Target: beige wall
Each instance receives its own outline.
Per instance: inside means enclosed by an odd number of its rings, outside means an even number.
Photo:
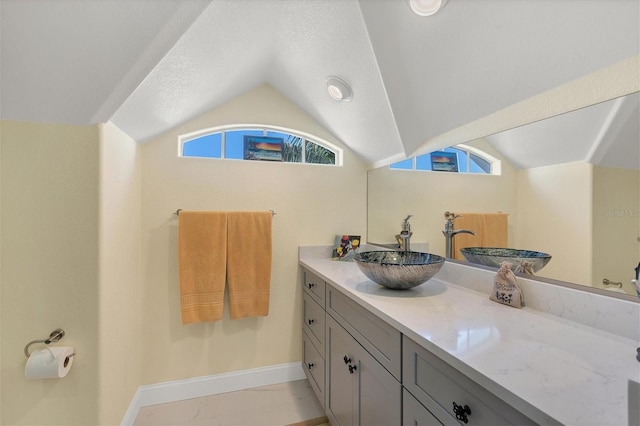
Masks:
[[[301,305],[298,284],[297,245],[332,245],[335,234],[350,233],[365,235],[366,170],[363,163],[345,149],[344,167],[265,162],[251,162],[177,157],[177,138],[180,134],[224,124],[271,124],[299,130],[316,135],[341,146],[338,140],[268,85],[264,85],[144,145],[142,151],[142,159],[143,327],[142,383],[147,384],[297,361],[301,359]],[[182,326],[179,311],[179,287],[176,255],[177,219],[173,214],[178,208],[216,210],[276,210],[273,222],[273,258],[272,285],[269,317],[230,321],[226,311],[222,322]]]
[[[427,242],[431,253],[445,256],[445,240],[442,233],[445,223],[444,212],[449,211],[457,213],[472,212],[503,212],[509,214],[508,223],[509,241],[512,241],[514,228],[517,224],[517,188],[516,169],[502,158],[502,175],[481,175],[461,173],[430,172],[394,170],[384,167],[369,171],[368,178],[368,200],[369,242],[382,243],[394,243],[394,237],[401,229],[401,222],[409,214],[415,215],[411,220],[413,236],[412,242]],[[499,158],[498,153],[484,140],[474,141],[473,146]]]
[[[2,387],[1,392],[2,424],[46,424],[85,425],[96,424],[99,389],[98,376],[98,171],[99,139],[97,127],[83,127],[13,122],[3,121],[1,125],[2,143],[2,188],[3,208],[1,212],[2,240],[2,305],[0,310],[2,331]],[[46,338],[52,330],[59,327],[68,333],[60,344],[74,346],[78,354],[69,375],[61,380],[25,380],[23,374],[26,361],[23,348],[29,340]]]
[[[594,167],[594,183],[593,228],[594,232],[593,255],[593,286],[602,288],[602,282],[603,278],[618,282],[622,282],[624,290],[629,294],[636,294],[630,282],[634,275],[634,269],[640,260],[640,245],[637,239],[640,235],[639,219],[640,213],[640,171],[636,170]]]
[[[518,180],[518,227],[516,235],[516,246],[532,248],[552,255],[552,259],[537,275],[591,286],[592,216],[592,165],[580,162],[541,167],[519,171]]]
[[[141,312],[142,308],[141,281],[141,262],[140,223],[141,203],[140,199],[141,175],[139,145],[111,123],[100,125],[100,222],[99,227],[100,259],[100,283],[98,313],[99,329],[99,424],[119,424],[140,383],[141,345]]]
[[[336,233],[365,233],[366,172],[363,163],[347,151],[342,167],[177,158],[177,134],[222,124],[274,124],[314,134],[342,147],[341,143],[296,107],[265,85],[141,147],[110,123],[92,128],[2,121],[1,195],[5,208],[1,211],[2,291],[0,325],[2,336],[1,424],[119,424],[138,385],[296,361],[300,359],[300,293],[298,288],[297,245],[331,244]],[[275,209],[278,213],[274,220],[274,256],[270,315],[265,318],[230,321],[227,316],[219,323],[182,326],[179,318],[176,249],[177,222],[172,214],[177,208],[236,210]],[[68,332],[61,344],[74,346],[78,354],[70,374],[62,380],[28,381],[23,378],[25,344],[30,340],[44,337],[57,326]]]

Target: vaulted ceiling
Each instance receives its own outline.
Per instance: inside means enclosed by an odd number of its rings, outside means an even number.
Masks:
[[[0,114],[3,119],[76,124],[82,125],[110,121],[142,143],[261,84],[268,83],[313,117],[368,163],[379,164],[410,155],[440,135],[563,84],[640,54],[640,0],[451,0],[433,17],[419,17],[411,11],[407,0],[31,0],[0,0]],[[350,102],[335,102],[326,93],[325,79],[335,74],[349,83],[355,94]]]

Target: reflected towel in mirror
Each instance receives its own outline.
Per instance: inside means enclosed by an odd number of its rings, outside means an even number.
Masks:
[[[460,249],[466,247],[508,247],[508,231],[507,224],[508,214],[504,213],[461,213],[459,217],[454,220],[454,229],[464,229],[473,231],[476,235],[464,234],[458,234],[454,236],[452,241],[453,255],[454,259],[466,261],[465,257],[460,253]]]

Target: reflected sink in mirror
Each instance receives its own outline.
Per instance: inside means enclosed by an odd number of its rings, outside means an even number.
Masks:
[[[398,230],[398,218],[410,210],[413,214],[414,239],[428,242],[430,252],[442,255],[446,253],[445,240],[442,236],[442,213],[446,211],[465,212],[509,212],[507,244],[502,247],[529,248],[552,254],[553,260],[536,274],[536,280],[598,293],[604,288],[607,296],[639,303],[636,290],[630,282],[633,277],[633,269],[638,263],[638,242],[634,236],[638,235],[638,220],[640,209],[640,161],[638,140],[640,93],[634,92],[622,98],[618,98],[466,143],[502,160],[502,175],[489,178],[460,173],[399,170],[381,167],[368,171],[367,215],[367,242],[384,241]],[[518,169],[509,159],[521,163],[547,158],[555,164],[537,164],[530,168]],[[604,278],[621,283],[625,294],[610,291],[603,284]],[[442,148],[443,144],[416,151],[412,156]],[[416,194],[438,194],[425,203],[425,198]],[[563,147],[561,156],[572,154],[573,158],[560,158],[557,147]],[[576,149],[567,149],[569,139],[577,143]],[[590,151],[596,164],[584,160]],[[500,152],[502,147],[510,149],[508,157]],[[584,133],[593,128],[592,137],[585,137]],[[599,123],[609,123],[608,127],[599,127]],[[565,97],[559,92],[558,100]]]
[[[506,248],[484,247],[466,247],[459,250],[468,262],[499,268],[502,262],[507,261],[514,265],[514,269],[525,262],[530,262],[534,273],[542,269],[552,258],[549,254],[536,251]]]
[[[441,268],[444,263],[444,257],[428,253],[405,251],[369,251],[355,254],[354,260],[358,268],[370,279],[378,284],[391,289],[399,290],[412,288],[424,283],[433,277]]]

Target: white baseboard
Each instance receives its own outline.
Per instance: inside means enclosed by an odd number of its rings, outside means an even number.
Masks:
[[[142,386],[138,388],[120,425],[132,425],[141,407],[217,394],[292,381],[301,380],[306,378],[300,362],[295,362],[265,367],[238,371],[216,375],[206,376]]]

